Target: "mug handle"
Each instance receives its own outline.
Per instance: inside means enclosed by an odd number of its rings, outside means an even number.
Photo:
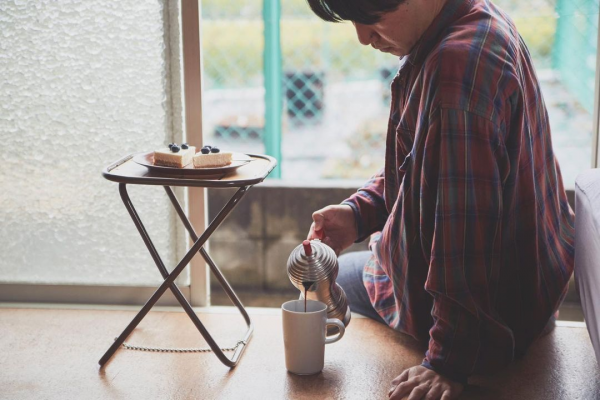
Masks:
[[[335,318],[331,319],[327,319],[326,322],[326,326],[329,325],[336,325],[339,329],[339,333],[335,336],[331,337],[327,337],[325,340],[325,344],[328,344],[336,342],[341,339],[344,335],[345,331],[345,327],[343,323],[339,319]]]

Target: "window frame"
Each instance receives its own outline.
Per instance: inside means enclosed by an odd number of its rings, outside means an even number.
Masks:
[[[202,61],[200,20],[201,16],[201,0],[181,0],[181,25],[183,52],[183,70],[185,122],[186,137],[189,143],[197,147],[201,147],[203,140],[202,109]],[[192,306],[210,306],[210,288],[209,269],[203,258],[196,255],[190,262],[190,300]],[[206,201],[206,188],[187,188],[188,217],[198,233],[206,230],[208,209]],[[209,249],[208,242],[204,247],[208,251]],[[187,242],[191,243],[189,236]]]
[[[600,50],[600,11],[598,17],[597,43],[596,58],[596,73],[595,80],[594,103],[594,113],[592,146],[591,163],[591,168],[600,168]]]

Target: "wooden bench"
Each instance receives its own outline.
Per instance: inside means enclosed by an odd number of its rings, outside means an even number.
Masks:
[[[386,399],[390,381],[405,368],[421,362],[425,348],[410,338],[368,319],[353,318],[342,341],[326,347],[325,369],[320,374],[312,376],[295,376],[285,371],[280,312],[275,309],[249,309],[256,328],[254,334],[238,366],[231,370],[210,353],[159,353],[120,349],[102,371],[97,367],[98,358],[136,311],[0,308],[0,398],[13,399],[36,398],[85,399],[310,399]],[[582,323],[560,323],[554,331],[536,342],[525,357],[494,376],[473,377],[461,399],[600,399],[600,374],[588,334]],[[167,347],[202,347],[205,343],[184,312],[151,311],[127,341],[135,345]],[[222,346],[232,346],[246,327],[242,319],[232,308],[214,308],[201,311],[201,317]]]

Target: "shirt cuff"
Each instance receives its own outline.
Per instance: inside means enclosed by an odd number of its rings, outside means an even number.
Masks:
[[[467,385],[468,376],[458,373],[454,373],[447,371],[441,371],[437,370],[431,365],[427,359],[424,359],[421,365],[443,376],[456,382],[460,383],[465,386]]]
[[[353,211],[355,220],[355,224],[357,231],[357,238],[354,243],[359,243],[365,240],[369,235],[368,233],[365,233],[365,230],[358,206],[354,202],[350,200],[346,200],[341,203],[343,205],[347,205],[351,207]]]

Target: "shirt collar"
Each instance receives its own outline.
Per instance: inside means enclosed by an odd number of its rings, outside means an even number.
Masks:
[[[407,57],[407,61],[414,65],[420,64],[429,53],[434,46],[440,41],[440,35],[444,30],[470,11],[472,5],[476,0],[448,0],[437,15],[410,52]]]

